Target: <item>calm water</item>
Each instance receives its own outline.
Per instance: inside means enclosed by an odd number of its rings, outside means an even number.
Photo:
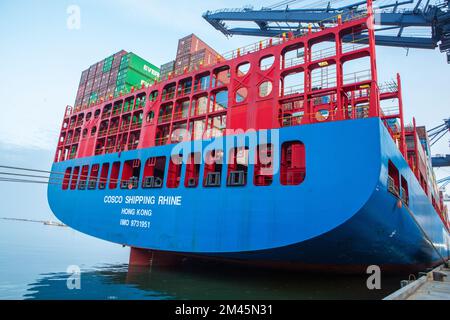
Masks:
[[[382,291],[369,291],[366,287],[366,278],[351,276],[326,276],[319,274],[306,274],[259,270],[208,263],[187,263],[176,269],[129,270],[127,263],[129,249],[88,237],[68,228],[52,227],[34,223],[0,221],[0,299],[168,299],[379,299],[398,289],[400,281],[408,276],[382,278]],[[68,277],[66,271],[69,265],[78,265],[81,269],[81,290],[68,290],[66,285]]]

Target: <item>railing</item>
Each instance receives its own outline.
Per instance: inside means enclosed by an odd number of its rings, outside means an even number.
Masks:
[[[158,124],[168,122],[172,119],[172,113],[168,114],[164,115],[164,114],[158,117]]]
[[[194,93],[207,90],[209,89],[209,83],[208,85],[196,84],[195,84],[193,88],[193,93]]]
[[[379,90],[380,94],[385,93],[393,93],[398,92],[398,86],[397,82],[392,80],[379,85]]]
[[[321,60],[326,58],[331,57],[336,55],[336,48],[334,45],[333,47],[323,48],[325,49],[320,49],[316,51],[312,50],[311,55],[311,61]]]
[[[236,58],[244,55],[262,50],[267,48],[285,43],[286,41],[304,36],[308,32],[300,32],[290,37],[286,37],[287,33],[281,34],[277,37],[270,38],[265,40],[254,43],[234,50],[225,53],[219,57],[218,63],[220,63],[220,60],[228,60]],[[347,15],[343,22],[355,21],[368,15],[366,10],[361,10],[354,12],[352,16]],[[338,20],[339,14],[336,14],[332,19],[328,19],[324,20],[328,23],[338,24]],[[320,54],[314,57],[314,61],[315,60],[326,57],[326,55]],[[323,30],[319,29],[313,30],[312,28],[311,32],[319,32]]]
[[[113,128],[110,128],[109,132],[107,133],[110,135],[116,134],[118,131],[118,126],[117,126]]]
[[[162,101],[171,100],[175,97],[175,88],[173,91],[167,92],[162,94]]]
[[[402,200],[404,203],[404,204],[408,206],[409,204],[408,194],[407,193],[405,189],[403,188],[401,188],[401,196]]]
[[[98,134],[98,137],[102,137],[106,135],[107,135],[107,131],[109,130],[106,129],[102,129],[104,130],[100,130]]]
[[[138,187],[138,179],[137,177],[133,177],[128,180],[121,180],[120,184],[120,188],[123,189],[137,189]]]
[[[168,137],[164,137],[155,139],[155,145],[159,146],[167,144],[168,140],[169,142],[169,137],[167,136]]]
[[[132,130],[136,130],[141,128],[141,124],[143,123],[140,122],[132,124],[130,129]]]
[[[130,150],[136,150],[138,146],[139,142],[138,141],[136,142],[130,143],[127,145],[127,149]]]
[[[399,190],[397,186],[396,186],[393,178],[389,176],[388,179],[388,191],[393,194],[397,196],[399,196]]]
[[[295,66],[304,64],[305,62],[305,58],[303,57],[305,56],[301,57],[286,59],[284,62],[284,68],[287,68]]]
[[[187,118],[188,114],[189,113],[185,111],[182,111],[174,113],[173,118],[174,121],[178,120],[182,120]]]
[[[105,153],[113,153],[116,147],[117,146],[109,146],[105,148]]]
[[[110,117],[111,113],[112,112],[108,112],[103,114],[102,115],[101,119],[105,119]]]
[[[112,111],[112,116],[120,115],[122,110],[122,107],[119,108]]]
[[[390,106],[388,107],[382,107],[381,109],[384,116],[388,116],[397,115],[399,114],[399,107],[397,106]]]
[[[368,37],[366,38],[361,38],[357,40],[355,40],[351,42],[343,42],[342,45],[342,53],[346,53],[359,50],[362,49],[368,48],[369,46],[369,45],[365,43],[361,43],[361,42],[369,39]]]
[[[301,85],[297,85],[284,88],[283,91],[282,97],[287,97],[293,95],[299,94],[303,94],[304,92],[304,84],[299,84]]]
[[[191,86],[183,88],[182,88],[177,91],[177,97],[182,97],[188,95],[192,92],[192,90]]]
[[[352,73],[345,74],[343,77],[343,81],[344,85],[346,84],[362,82],[371,80],[371,71],[370,69],[366,69],[366,70],[357,71]]]
[[[126,123],[122,125],[120,129],[121,132],[128,131],[130,127],[130,123]]]

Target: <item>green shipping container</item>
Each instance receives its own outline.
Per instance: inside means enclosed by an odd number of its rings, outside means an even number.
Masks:
[[[97,101],[98,100],[98,96],[97,92],[93,92],[93,94],[92,92],[89,98],[89,104],[90,104]]]
[[[122,57],[120,68],[122,70],[131,69],[153,80],[159,79],[160,73],[160,69],[154,65],[147,61],[132,53],[128,53],[128,54]]]
[[[122,85],[127,85],[132,86],[138,89],[143,85],[147,86],[155,81],[153,78],[150,78],[131,69],[127,69],[125,70],[119,71],[116,82],[116,87],[118,87]]]
[[[114,56],[111,56],[107,58],[104,60],[103,71],[102,69],[103,73],[106,73],[110,71],[111,70]]]

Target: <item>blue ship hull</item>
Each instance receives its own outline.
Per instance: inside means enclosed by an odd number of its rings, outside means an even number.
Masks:
[[[246,262],[261,265],[276,265],[307,269],[340,271],[363,270],[369,265],[378,265],[386,269],[421,269],[440,263],[449,257],[450,236],[440,218],[381,121],[376,118],[314,124],[279,129],[280,144],[286,141],[300,140],[304,143],[306,152],[306,178],[300,186],[281,186],[279,175],[274,174],[272,186],[258,187],[250,183],[244,187],[226,187],[225,174],[220,188],[186,188],[182,185],[178,189],[94,190],[62,190],[61,186],[50,185],[48,191],[49,204],[57,217],[72,228],[98,238],[124,245],[161,251]],[[170,155],[173,146],[163,146],[61,162],[53,165],[52,172],[63,172],[69,167],[139,159],[143,162],[150,157]],[[104,204],[105,196],[172,196],[181,196],[181,205]],[[392,161],[409,184],[409,205],[398,206],[398,198],[388,191],[388,160]],[[150,222],[150,228],[140,228],[120,225],[124,208],[151,209],[152,215],[138,219]],[[253,166],[249,166],[248,176],[253,177]],[[254,157],[254,151],[250,150],[250,157]],[[204,146],[211,141],[203,141]]]

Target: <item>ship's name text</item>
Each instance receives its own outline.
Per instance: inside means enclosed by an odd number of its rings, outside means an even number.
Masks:
[[[182,206],[182,196],[158,196],[160,197],[152,196],[105,196],[103,200],[105,204],[123,204],[121,203],[130,204],[147,205],[170,206]]]

